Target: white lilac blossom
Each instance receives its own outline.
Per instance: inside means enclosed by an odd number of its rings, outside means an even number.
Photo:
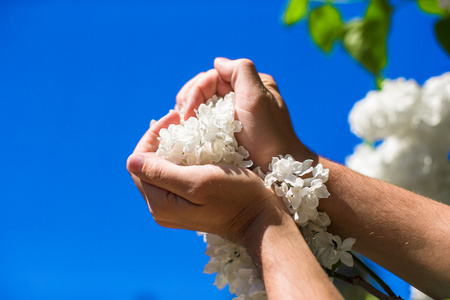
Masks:
[[[353,259],[349,251],[356,240],[352,238],[348,238],[342,242],[341,237],[327,233],[327,227],[330,223],[330,219],[326,213],[317,211],[319,199],[328,198],[330,195],[324,183],[328,180],[328,169],[324,169],[320,162],[316,167],[312,167],[313,160],[306,160],[302,163],[297,161],[290,155],[274,157],[269,165],[269,171],[265,177],[265,185],[274,189],[277,195],[281,198],[288,209],[313,253],[321,264],[325,267],[331,269],[333,265],[339,261],[348,266],[353,266]]]
[[[220,290],[228,284],[230,292],[239,296],[243,295],[247,299],[260,300],[267,298],[263,282],[251,258],[248,254],[246,249],[240,245],[224,239],[217,235],[205,233],[204,240],[207,244],[206,254],[211,257],[204,269],[204,273],[211,274],[216,273],[216,279],[214,283]]]
[[[449,11],[447,12],[450,12],[450,0],[438,0],[438,4],[441,9],[445,9]]]
[[[325,267],[330,268],[339,261],[349,266],[353,266],[353,259],[349,252],[356,239],[348,238],[342,242],[340,237],[327,233],[327,226],[331,223],[328,214],[317,210],[319,199],[328,198],[329,194],[324,183],[328,180],[328,169],[324,169],[321,163],[312,168],[312,159],[301,162],[296,161],[291,155],[274,157],[269,165],[269,172],[265,175],[258,167],[254,170],[264,181],[266,186],[274,189],[275,193],[281,198],[288,209],[313,253],[321,264]],[[234,107],[235,97],[233,92],[222,98],[214,97],[201,105],[196,112],[197,118],[192,117],[178,125],[171,125],[166,129],[160,131],[160,143],[157,154],[176,164],[185,165],[214,164],[224,164],[250,168],[252,162],[248,160],[249,154],[247,150],[237,144],[234,134],[240,131],[242,127],[239,121],[234,120]],[[228,284],[230,292],[238,296],[233,299],[244,300],[266,300],[267,296],[263,282],[253,261],[244,247],[214,234],[200,233],[207,244],[205,253],[211,258],[204,269],[205,273],[212,274],[216,273],[215,284],[220,290]]]
[[[382,90],[369,92],[366,98],[356,103],[349,116],[349,121],[353,132],[367,141],[381,140],[378,145],[365,142],[356,147],[353,154],[346,159],[347,166],[363,174],[391,183],[441,202],[450,204],[450,163],[449,159],[450,145],[450,72],[430,79],[421,87],[414,81],[401,79],[383,82]],[[431,299],[412,287],[411,299]],[[450,9],[450,0],[440,0],[440,7]]]
[[[349,115],[349,120],[352,132],[358,136],[372,142],[382,139],[393,133],[399,135],[403,134],[405,127],[410,127],[410,123],[418,122],[413,117],[415,114],[416,108],[420,102],[420,96],[421,92],[420,88],[414,80],[407,81],[402,78],[393,81],[389,80],[384,80],[382,91],[370,91],[363,101],[356,102]]]
[[[366,98],[356,103],[349,116],[349,121],[353,132],[367,141],[382,141],[376,146],[370,143],[363,143],[356,147],[354,152],[346,161],[347,166],[363,174],[383,180],[420,194],[445,203],[450,204],[450,163],[449,159],[450,145],[450,72],[440,76],[431,78],[421,87],[412,80],[407,81],[403,79],[383,82],[383,90],[369,92]]]
[[[159,138],[160,144],[156,154],[176,164],[185,165],[218,164],[225,164],[246,167],[250,167],[253,163],[247,159],[249,155],[248,151],[240,145],[239,147],[233,133],[241,132],[241,123],[234,120],[234,104],[235,98],[234,93],[230,93],[223,98],[214,97],[208,100],[206,104],[202,104],[196,112],[197,118],[192,117],[178,125],[172,124],[166,129],[161,129]]]

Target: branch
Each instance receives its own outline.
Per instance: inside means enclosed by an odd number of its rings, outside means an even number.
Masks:
[[[392,297],[396,297],[395,293],[391,290],[389,286],[374,272],[357,256],[354,253],[350,252],[352,256],[355,263],[373,279],[379,284],[388,295]]]
[[[352,277],[341,274],[336,272],[332,272],[332,271],[326,268],[325,269],[325,270],[330,277],[334,277],[335,278],[353,285],[359,286],[368,292],[376,297],[381,300],[389,300],[400,299],[404,300],[401,297],[397,296],[393,296],[387,295],[375,288],[359,275],[354,276]]]

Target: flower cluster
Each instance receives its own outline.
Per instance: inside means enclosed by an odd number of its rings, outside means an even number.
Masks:
[[[306,160],[302,163],[297,161],[289,154],[284,157],[280,156],[280,158],[274,157],[269,165],[270,172],[264,177],[266,187],[272,187],[278,196],[282,198],[284,203],[288,209],[313,253],[321,264],[325,267],[330,269],[339,261],[348,266],[353,266],[353,259],[350,253],[348,253],[355,242],[355,238],[348,238],[342,242],[340,237],[327,232],[327,226],[331,223],[327,213],[317,211],[319,199],[326,198],[330,195],[324,183],[328,180],[329,169],[324,169],[320,162],[316,167],[312,167],[313,160]]]
[[[160,144],[156,154],[176,164],[183,165],[218,164],[225,164],[246,167],[250,167],[253,163],[247,159],[249,155],[248,151],[242,146],[238,146],[234,133],[241,131],[242,127],[240,122],[234,120],[234,107],[235,97],[234,93],[229,93],[223,98],[214,97],[208,100],[206,104],[201,104],[196,112],[197,118],[192,117],[178,125],[172,124],[166,129],[161,129],[159,138]]]
[[[327,198],[329,194],[324,184],[328,179],[328,169],[324,169],[321,163],[312,168],[313,160],[307,160],[302,163],[298,162],[291,155],[284,157],[274,157],[269,167],[269,171],[266,175],[258,169],[253,170],[263,178],[266,186],[272,187],[277,195],[281,197],[312,251],[322,265],[330,269],[339,261],[349,266],[353,265],[352,256],[348,253],[355,241],[352,237],[342,242],[340,236],[334,236],[326,231],[330,221],[328,214],[317,211],[320,198]],[[197,118],[192,117],[178,125],[171,125],[167,128],[160,131],[160,143],[157,154],[176,164],[185,165],[212,164],[226,164],[250,168],[252,162],[247,159],[249,154],[241,145],[239,147],[233,134],[241,130],[241,122],[234,120],[234,93],[230,93],[223,98],[214,97],[201,105],[196,113]],[[215,285],[221,289],[228,284],[230,292],[237,295],[236,300],[265,300],[267,296],[263,282],[253,261],[244,247],[213,234],[201,233],[207,245],[206,253],[211,259],[205,267],[204,272],[210,274],[216,273]]]
[[[450,72],[441,76],[430,78],[422,87],[412,80],[407,81],[401,78],[393,81],[383,81],[383,90],[369,92],[366,98],[356,103],[349,116],[349,121],[353,132],[360,137],[368,141],[357,146],[353,155],[347,158],[347,166],[363,174],[389,182],[415,192],[445,203],[450,204],[450,163],[449,159],[450,143]],[[374,141],[382,141],[375,147]]]
[[[220,289],[229,284],[230,293],[238,295],[235,299],[242,300],[250,299],[255,300],[263,300],[267,299],[264,284],[252,259],[245,248],[240,245],[224,239],[217,235],[206,233],[204,236],[204,240],[207,244],[206,254],[211,257],[204,269],[204,273],[211,274],[217,273],[214,284]]]
[[[438,5],[441,9],[445,9],[449,11],[447,12],[450,12],[450,0],[438,0]]]
[[[349,120],[352,132],[368,141],[376,141],[392,134],[399,135],[403,135],[406,127],[417,126],[420,120],[412,117],[415,116],[416,108],[420,102],[420,88],[415,81],[411,80],[407,81],[402,78],[394,81],[386,80],[383,83],[383,87],[382,91],[373,91],[369,92],[364,100],[356,102],[349,115]]]

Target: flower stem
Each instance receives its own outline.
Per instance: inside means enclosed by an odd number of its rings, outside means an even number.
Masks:
[[[383,75],[381,73],[381,72],[379,73],[374,76],[375,77],[376,87],[377,85],[377,90],[381,90],[382,88],[382,83],[384,79]]]
[[[395,294],[385,282],[373,271],[356,255],[352,252],[349,252],[352,256],[355,263],[365,272],[377,283],[378,283],[387,294],[392,297],[397,297]]]
[[[326,268],[325,269],[326,273],[327,271],[328,276],[333,277],[340,280],[348,283],[354,285],[359,286],[365,290],[379,299],[384,300],[403,299],[399,297],[387,295],[377,289],[370,284],[363,278],[359,275],[354,276],[352,277],[348,276],[335,272],[332,271]]]

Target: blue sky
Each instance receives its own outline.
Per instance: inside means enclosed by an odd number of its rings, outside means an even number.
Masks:
[[[201,274],[207,258],[203,253],[206,245],[193,232],[161,228],[153,221],[145,203],[130,179],[125,167],[126,159],[152,119],[158,119],[173,107],[177,91],[193,76],[212,67],[215,56],[234,58],[247,57],[254,61],[258,70],[274,76],[290,109],[295,128],[304,142],[318,153],[343,163],[359,140],[350,133],[347,117],[352,105],[374,87],[373,78],[337,45],[332,54],[324,55],[310,40],[305,22],[288,29],[279,22],[285,1],[252,0],[206,1],[101,1],[1,0],[0,5],[0,156],[0,186],[2,192],[0,214],[0,299],[129,299],[133,300],[180,299],[230,299],[228,292],[220,292],[213,286],[214,276]],[[415,3],[400,4],[394,14],[389,39],[389,63],[384,74],[390,78],[415,78],[419,83],[450,69],[450,59],[436,43],[432,30],[435,17],[419,12]],[[345,19],[356,16],[367,4],[343,5]]]

